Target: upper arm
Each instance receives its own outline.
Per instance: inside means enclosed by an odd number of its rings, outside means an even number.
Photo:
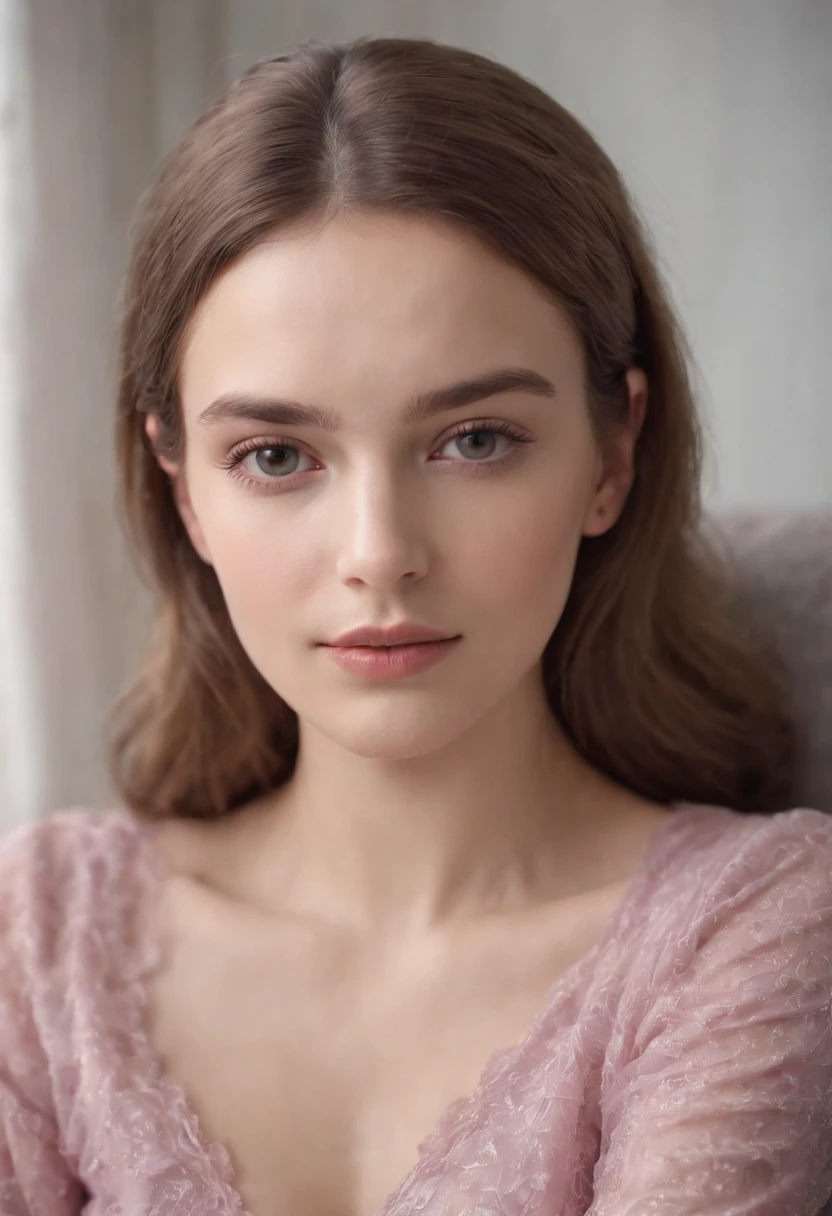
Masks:
[[[724,890],[700,925],[689,957],[665,985],[638,1032],[634,1057],[610,1086],[602,1104],[602,1151],[596,1171],[594,1198],[588,1216],[816,1216],[832,1190],[832,821],[818,812],[800,810],[760,830],[757,852],[741,861],[742,881],[726,880]]]
[[[60,1152],[58,1126],[48,1098],[49,1084],[47,1063],[39,1040],[28,993],[30,986],[20,948],[27,926],[21,922],[25,887],[37,831],[17,829],[0,840],[0,1213],[4,1216],[74,1216],[82,1210],[82,1185],[72,1174]]]

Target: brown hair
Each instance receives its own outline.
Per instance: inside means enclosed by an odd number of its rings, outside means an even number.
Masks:
[[[690,355],[662,284],[647,236],[620,175],[587,130],[544,91],[506,67],[478,54],[427,40],[366,37],[342,46],[312,42],[254,65],[203,115],[169,156],[139,209],[125,289],[117,434],[125,529],[158,602],[155,629],[136,679],[114,705],[110,739],[111,776],[128,806],[145,817],[221,815],[288,779],[298,751],[297,716],[255,669],[234,632],[214,570],[195,553],[143,425],[149,411],[159,418],[158,452],[180,461],[185,439],[176,382],[183,333],[198,302],[220,270],[283,226],[304,218],[325,221],[346,210],[411,212],[459,224],[539,281],[572,320],[584,346],[589,406],[599,440],[627,416],[626,369],[641,366],[650,381],[647,415],[636,449],[636,476],[623,513],[606,535],[582,540],[568,602],[542,657],[549,702],[568,736],[592,764],[629,788],[656,801],[710,802],[748,811],[774,811],[790,804],[794,764],[792,727],[769,665],[742,639],[729,580],[702,523],[700,497],[701,435],[688,370]]]

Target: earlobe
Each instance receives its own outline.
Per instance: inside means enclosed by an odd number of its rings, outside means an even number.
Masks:
[[[586,519],[582,534],[586,537],[592,537],[601,535],[610,529],[615,520],[612,513],[608,508],[604,501],[596,501]]]

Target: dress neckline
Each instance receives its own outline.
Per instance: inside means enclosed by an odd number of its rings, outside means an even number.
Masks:
[[[595,957],[600,954],[640,896],[668,837],[675,833],[681,822],[690,823],[693,812],[714,812],[712,807],[682,802],[668,803],[670,813],[652,830],[637,867],[596,943],[555,978],[543,1003],[518,1040],[509,1048],[498,1048],[488,1057],[475,1088],[453,1100],[441,1113],[431,1129],[417,1146],[418,1160],[387,1197],[376,1216],[402,1216],[411,1209],[402,1205],[440,1172],[450,1138],[472,1134],[484,1094],[500,1072],[510,1069],[540,1030],[554,1002]],[[216,1178],[214,1194],[219,1190],[229,1211],[241,1216],[253,1216],[235,1185],[235,1172],[230,1153],[221,1141],[207,1139],[185,1087],[167,1072],[149,1036],[147,1017],[150,977],[161,960],[161,944],[152,931],[149,908],[168,870],[166,859],[153,843],[161,822],[143,819],[128,810],[122,812],[137,833],[147,864],[135,868],[142,886],[136,931],[135,969],[125,987],[125,997],[143,1088],[164,1088],[169,1099],[165,1109],[175,1110],[178,1121],[183,1122],[200,1161]]]

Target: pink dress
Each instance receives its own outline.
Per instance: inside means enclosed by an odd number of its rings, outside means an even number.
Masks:
[[[724,808],[679,803],[654,832],[637,873],[596,946],[555,979],[543,1007],[518,1043],[491,1055],[476,1089],[453,1102],[419,1146],[419,1161],[384,1202],[383,1216],[816,1216],[832,1190],[832,817],[815,810],[795,809],[772,816],[742,814]],[[230,1155],[221,1143],[206,1141],[184,1089],[164,1072],[143,1031],[147,976],[160,957],[142,919],[160,876],[161,856],[151,845],[154,828],[122,808],[101,814],[73,806],[0,838],[0,1213],[4,1216],[201,1216],[245,1213]]]

